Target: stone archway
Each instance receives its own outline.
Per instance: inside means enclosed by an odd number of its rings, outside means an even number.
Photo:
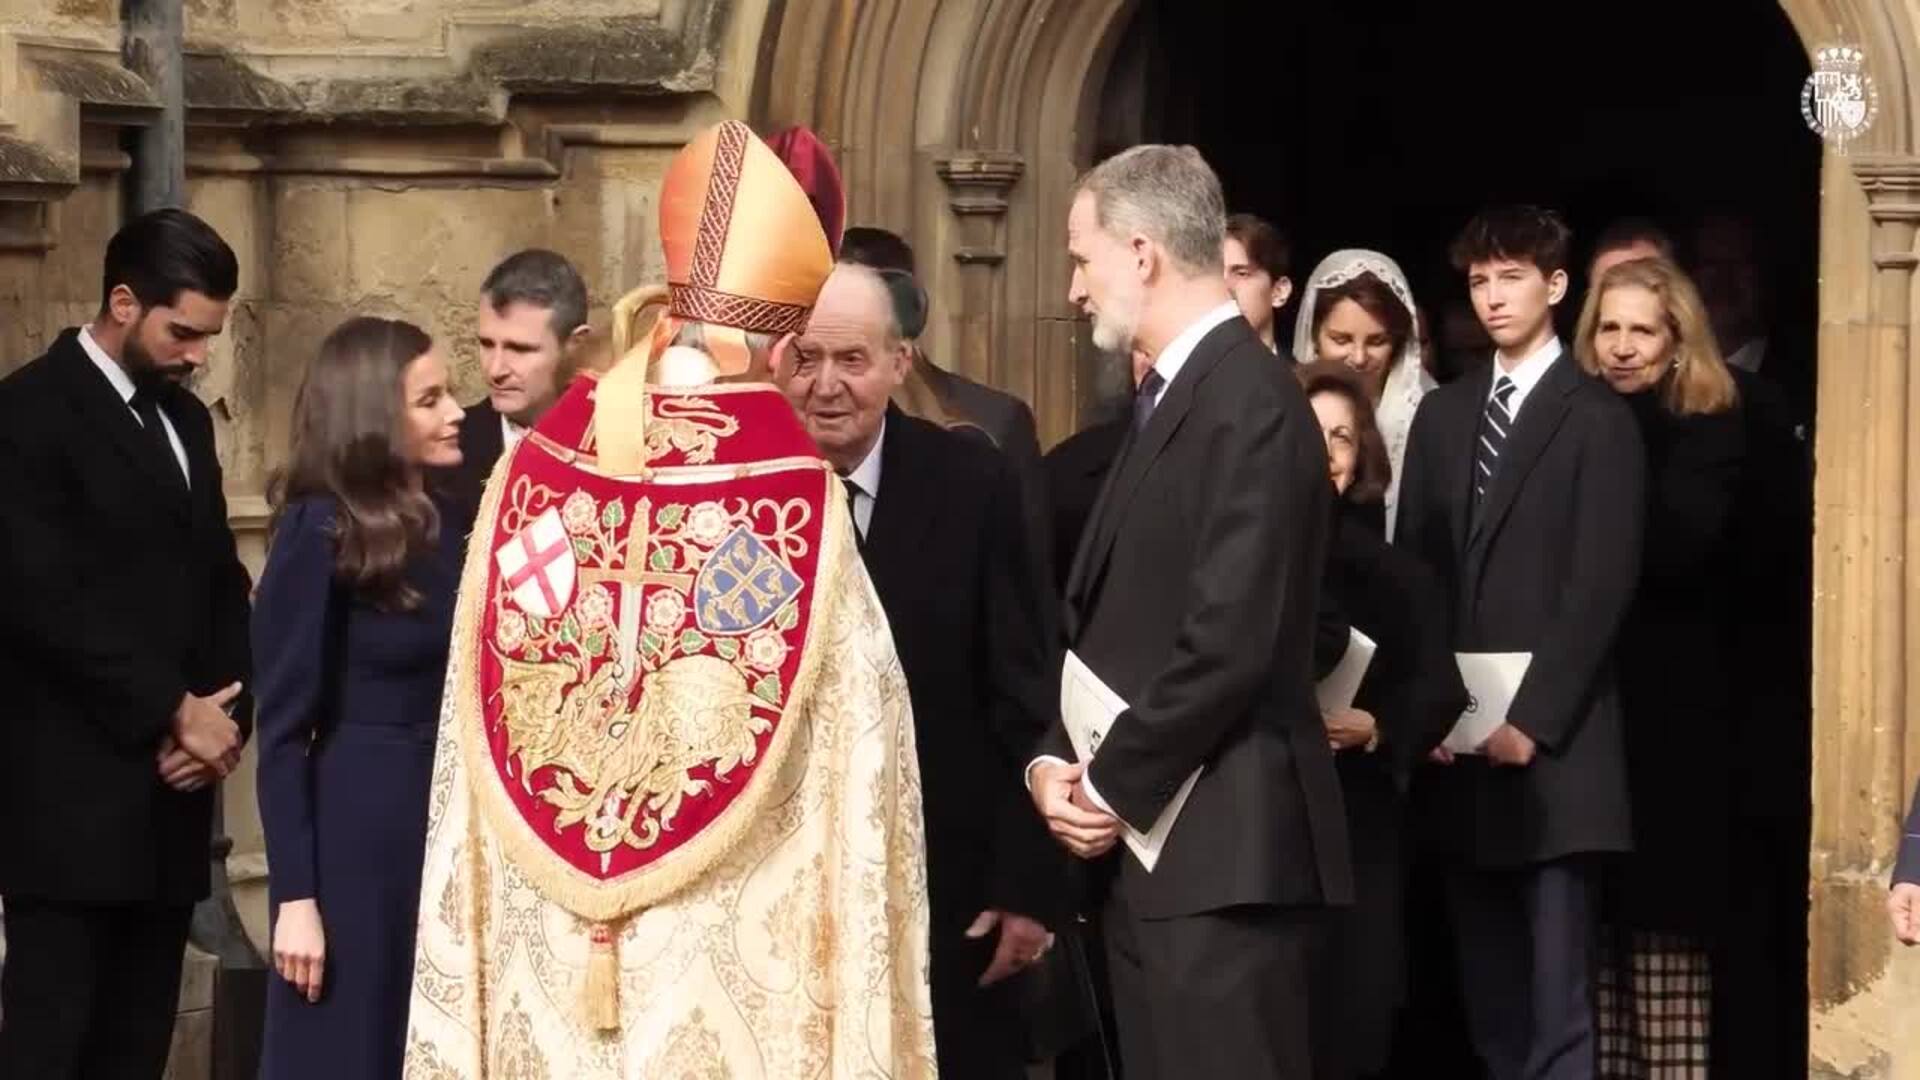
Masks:
[[[1920,671],[1920,470],[1908,465],[1920,450],[1920,381],[1910,377],[1916,232],[1920,230],[1920,45],[1914,13],[1903,0],[1780,0],[1807,49],[1842,41],[1862,47],[1880,95],[1877,124],[1846,158],[1829,154],[1823,164],[1820,255],[1819,406],[1815,524],[1814,800],[1810,1074],[1823,1077],[1920,1077],[1920,1026],[1902,1023],[1902,1005],[1920,1000],[1920,955],[1894,951],[1883,918],[1885,885],[1908,796],[1920,774],[1920,683],[1909,693],[1907,671]],[[770,14],[752,112],[762,124],[810,123],[839,149],[849,182],[851,220],[896,227],[916,237],[924,277],[946,319],[929,329],[929,352],[950,366],[1030,400],[1047,444],[1072,433],[1079,403],[1079,321],[1065,303],[1064,219],[1071,182],[1090,162],[1097,93],[1135,0],[853,0],[829,5],[790,0]]]

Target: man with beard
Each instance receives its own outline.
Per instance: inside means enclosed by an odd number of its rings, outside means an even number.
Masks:
[[[1324,905],[1351,902],[1352,888],[1344,815],[1332,758],[1313,693],[1313,643],[1330,493],[1323,435],[1296,379],[1260,342],[1228,293],[1221,256],[1225,204],[1215,173],[1191,147],[1133,147],[1082,178],[1069,213],[1070,302],[1092,317],[1095,346],[1150,356],[1134,397],[1133,418],[1074,559],[1067,587],[1067,641],[1080,661],[1126,703],[1089,761],[1078,763],[1064,723],[1054,725],[1027,771],[1031,796],[1060,843],[1113,879],[1102,914],[1123,1067],[1129,1079],[1310,1076],[1307,975]],[[1114,853],[1123,829],[1150,832],[1193,772],[1200,772],[1150,871],[1130,850]]]
[[[208,409],[181,384],[207,361],[209,341],[222,331],[238,274],[234,253],[206,223],[180,210],[161,210],[130,221],[108,243],[100,311],[89,325],[62,333],[46,353],[0,384],[0,633],[0,672],[10,693],[0,719],[0,873],[10,947],[0,987],[0,1077],[153,1079],[165,1067],[191,908],[210,893],[208,842],[216,780],[234,768],[250,724],[240,683],[249,676],[248,577],[235,552]]]

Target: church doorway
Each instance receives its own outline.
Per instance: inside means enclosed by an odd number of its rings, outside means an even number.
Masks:
[[[1559,210],[1575,233],[1576,279],[1563,313],[1569,330],[1582,294],[1586,252],[1599,231],[1622,216],[1648,217],[1671,233],[1687,259],[1697,222],[1728,217],[1753,228],[1776,377],[1811,413],[1815,344],[1821,144],[1801,119],[1797,99],[1809,69],[1804,47],[1779,8],[1721,0],[1691,5],[1652,0],[1564,7],[1546,19],[1539,7],[1505,0],[1469,5],[1244,4],[1141,0],[1122,30],[1101,92],[1094,160],[1139,142],[1190,143],[1200,148],[1221,175],[1230,208],[1274,221],[1292,241],[1296,297],[1317,260],[1338,248],[1373,248],[1393,256],[1408,274],[1416,297],[1444,327],[1470,315],[1463,284],[1445,256],[1452,235],[1479,207],[1494,202],[1534,202]],[[1284,313],[1281,337],[1290,336],[1297,303]]]
[[[1419,298],[1439,315],[1456,292],[1443,256],[1449,235],[1482,200],[1529,199],[1559,204],[1582,243],[1618,214],[1662,216],[1677,231],[1712,211],[1743,216],[1758,225],[1778,353],[1816,419],[1808,434],[1816,464],[1812,599],[1813,715],[1812,841],[1786,854],[1811,870],[1806,1014],[1789,1028],[1810,1033],[1809,1072],[1820,1077],[1905,1075],[1920,1048],[1901,1020],[1920,985],[1920,951],[1894,947],[1883,914],[1888,873],[1920,757],[1920,611],[1920,434],[1913,284],[1920,219],[1920,74],[1913,12],[1898,0],[1575,4],[1545,10],[1505,0],[1473,5],[1175,4],[1158,0],[772,0],[751,112],[759,125],[810,124],[836,148],[848,181],[849,221],[890,227],[913,240],[934,308],[925,345],[939,363],[1014,391],[1032,404],[1047,446],[1075,432],[1099,394],[1083,323],[1065,302],[1064,222],[1074,178],[1111,149],[1134,139],[1176,139],[1202,145],[1224,175],[1229,201],[1289,227],[1297,276],[1335,246],[1376,246],[1403,260]],[[1879,92],[1878,121],[1845,157],[1822,151],[1799,117],[1799,90],[1815,48],[1856,45]],[[1531,143],[1496,170],[1475,147],[1531,131]],[[1495,77],[1492,56],[1527,56],[1510,79]]]
[[[1230,211],[1257,213],[1289,237],[1295,297],[1276,322],[1280,343],[1293,342],[1300,295],[1320,258],[1340,248],[1373,248],[1399,261],[1432,322],[1437,376],[1446,380],[1490,355],[1446,250],[1455,231],[1485,204],[1528,201],[1558,210],[1574,231],[1572,288],[1560,314],[1563,339],[1570,342],[1596,234],[1621,217],[1646,218],[1667,232],[1708,296],[1727,352],[1764,337],[1763,374],[1790,404],[1804,438],[1814,404],[1822,144],[1800,117],[1798,93],[1810,70],[1805,50],[1782,10],[1765,5],[1644,0],[1560,8],[1549,21],[1537,7],[1503,0],[1476,5],[1252,4],[1141,0],[1120,32],[1100,93],[1093,160],[1145,141],[1196,145],[1221,175]],[[1745,1029],[1714,1054],[1721,1075],[1791,1077],[1806,1058],[1806,916],[1810,665],[1802,664],[1773,689],[1792,704],[1751,714],[1754,742],[1768,742],[1736,819],[1743,837],[1765,835],[1736,859],[1750,885],[1724,923],[1742,940],[1716,993],[1736,994],[1722,1018]],[[1416,982],[1394,1074],[1471,1074],[1437,877],[1415,873],[1409,895]],[[1779,581],[1806,586],[1812,492],[1800,489],[1792,539],[1774,538],[1785,561]],[[1805,656],[1805,625],[1782,652]],[[1757,285],[1760,299],[1746,307],[1733,292]],[[1095,388],[1102,358],[1083,354]]]

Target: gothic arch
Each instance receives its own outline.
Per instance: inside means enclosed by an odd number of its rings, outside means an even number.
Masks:
[[[1908,670],[1920,672],[1920,470],[1908,467],[1920,449],[1920,380],[1910,378],[1916,231],[1920,229],[1920,37],[1907,0],[1779,0],[1807,50],[1842,41],[1863,48],[1880,96],[1876,125],[1845,157],[1827,155],[1822,184],[1815,578],[1815,748],[1810,1072],[1820,1077],[1920,1076],[1920,1028],[1906,1022],[1904,1004],[1920,999],[1920,955],[1892,952],[1881,911],[1908,793],[1920,775],[1920,680],[1909,693]],[[929,351],[945,363],[1022,395],[1033,403],[1045,443],[1074,430],[1079,321],[1065,303],[1064,217],[1072,178],[1091,162],[1096,96],[1135,0],[786,0],[770,14],[753,113],[762,124],[811,123],[839,150],[848,175],[852,220],[907,230],[917,239],[922,274],[946,319],[929,330]]]

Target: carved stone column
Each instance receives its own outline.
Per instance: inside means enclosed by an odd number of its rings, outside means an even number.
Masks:
[[[937,171],[950,190],[950,208],[958,223],[958,239],[952,254],[961,267],[961,293],[957,303],[945,305],[956,346],[949,362],[954,370],[977,380],[997,385],[1031,401],[1033,394],[1030,357],[1012,358],[1001,355],[1001,343],[995,339],[1002,306],[999,285],[1006,254],[1004,232],[1010,192],[1025,171],[1024,159],[1012,152],[966,151],[938,160]],[[1009,369],[1009,359],[1017,359],[1022,366],[1018,372]]]
[[[1820,414],[1816,451],[1814,824],[1811,856],[1810,1075],[1825,1078],[1920,1077],[1920,1041],[1903,1006],[1920,986],[1920,956],[1895,946],[1884,911],[1888,876],[1901,834],[1901,822],[1920,767],[1920,697],[1909,693],[1908,671],[1920,658],[1920,583],[1912,572],[1920,567],[1920,470],[1909,465],[1920,444],[1912,421],[1920,381],[1910,376],[1916,231],[1920,229],[1920,158],[1864,156],[1853,161],[1849,179],[1830,160],[1820,374]],[[1857,251],[1861,209],[1870,224],[1865,252]],[[1865,202],[1841,187],[1856,177]]]

